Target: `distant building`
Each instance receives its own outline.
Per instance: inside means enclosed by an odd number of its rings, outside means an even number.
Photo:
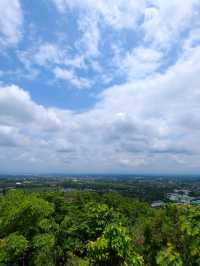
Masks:
[[[157,202],[152,202],[151,205],[151,207],[156,208],[158,208],[164,206],[165,203],[162,201],[155,201]]]
[[[183,189],[176,189],[175,188],[174,193],[176,193],[184,195],[188,195],[190,191],[191,190]]]
[[[16,188],[11,186],[10,186],[5,189],[7,190],[16,190]]]
[[[191,204],[196,205],[200,205],[200,199],[195,199],[191,201]]]
[[[181,190],[182,194],[179,194],[180,190],[175,190],[178,192],[174,193],[168,193],[167,195],[168,199],[172,201],[177,203],[190,204],[193,199],[192,197],[188,196],[188,194],[187,193],[183,193],[183,190]]]

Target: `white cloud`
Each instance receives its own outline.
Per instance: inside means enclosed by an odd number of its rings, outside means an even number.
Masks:
[[[159,45],[168,45],[170,41],[174,41],[182,31],[189,27],[192,21],[198,21],[199,13],[199,0],[193,0],[187,1],[183,4],[181,0],[168,1],[162,0],[155,0],[151,1],[147,0],[137,0],[133,1],[123,0],[104,0],[100,1],[90,0],[76,0],[72,1],[64,0],[53,0],[59,11],[64,12],[68,8],[78,8],[84,10],[84,13],[88,14],[88,12],[101,19],[102,19],[109,25],[116,29],[123,29],[127,28],[132,29],[136,28],[138,30],[141,25],[145,32],[146,40],[152,41]],[[144,16],[144,21],[142,24],[143,18]]]
[[[183,171],[189,168],[195,170],[199,165],[200,151],[199,146],[200,128],[199,124],[200,118],[200,109],[199,105],[200,97],[200,79],[199,75],[200,67],[200,47],[195,47],[182,56],[178,62],[165,73],[152,76],[143,80],[130,82],[126,84],[112,87],[103,92],[97,104],[88,111],[77,113],[66,110],[51,108],[46,108],[34,102],[28,93],[16,86],[5,86],[0,89],[0,103],[1,109],[0,114],[2,142],[1,140],[1,149],[5,150],[5,143],[11,144],[10,135],[20,134],[21,138],[27,138],[23,145],[24,154],[21,158],[22,148],[16,146],[13,154],[15,159],[18,158],[18,164],[31,158],[38,158],[27,164],[32,168],[47,170],[47,160],[51,169],[62,171],[100,171],[138,171],[142,172],[149,171]],[[5,154],[9,153],[8,147]],[[67,78],[71,78],[69,72]],[[20,138],[15,137],[15,141]]]
[[[198,7],[199,1],[191,0],[182,4],[181,0],[167,1],[163,0],[153,1],[104,0],[100,1],[88,0],[54,0],[62,14],[66,16],[65,8],[77,9],[78,28],[76,29],[80,38],[70,47],[60,39],[54,42],[42,41],[35,42],[32,47],[28,47],[26,51],[18,51],[18,56],[28,72],[44,74],[46,83],[46,71],[58,81],[65,81],[65,87],[88,88],[94,86],[94,80],[98,82],[96,91],[101,91],[102,79],[106,83],[110,82],[119,84],[106,89],[95,98],[96,102],[91,109],[83,112],[73,112],[67,109],[63,109],[46,107],[35,102],[26,90],[15,85],[4,85],[5,81],[0,84],[0,169],[9,169],[11,164],[14,169],[26,169],[50,171],[95,171],[99,172],[114,171],[170,171],[184,171],[189,167],[193,170],[199,167],[200,151],[199,145],[200,129],[199,123],[200,119],[200,62]],[[0,25],[8,25],[1,29],[1,42],[7,44],[16,44],[20,39],[21,24],[20,17],[8,11],[7,19],[0,18]],[[0,1],[0,7],[4,5],[17,12],[21,9],[18,1]],[[5,77],[5,71],[0,71],[1,78]],[[41,76],[39,82],[44,82]],[[98,71],[99,76],[95,76]]]
[[[81,18],[79,20],[79,29],[82,33],[82,37],[81,38],[76,44],[76,45],[79,49],[83,51],[83,55],[85,59],[87,59],[91,57],[96,57],[100,54],[99,49],[100,33],[98,25],[97,16],[92,14],[92,15],[87,16],[83,19],[81,15]]]
[[[183,47],[184,51],[189,51],[200,44],[200,26],[199,28],[195,28],[191,30],[188,37],[183,43]]]
[[[0,125],[0,146],[15,148],[18,147],[22,147],[28,144],[28,141],[27,136],[24,136],[20,134],[16,128],[8,126],[4,126]]]
[[[83,88],[91,86],[91,82],[85,78],[79,78],[76,74],[76,70],[80,68],[85,68],[84,56],[79,55],[72,57],[68,52],[68,50],[61,45],[54,43],[45,42],[37,44],[32,48],[26,51],[21,51],[17,54],[20,60],[29,74],[28,77],[33,78],[43,71],[38,69],[38,66],[50,71],[54,76],[57,79],[68,81],[73,85],[78,88]]]
[[[10,126],[18,126],[20,127],[26,124],[27,125],[39,128],[43,128],[45,130],[53,130],[59,128],[60,124],[60,120],[56,117],[55,113],[50,110],[46,110],[43,106],[37,104],[31,100],[29,93],[14,85],[9,86],[0,86],[0,121],[1,125]]]
[[[67,54],[68,56],[66,49],[62,49],[56,44],[45,42],[43,43],[39,43],[37,44],[32,48],[26,51],[20,51],[18,54],[19,58],[24,64],[27,68],[34,64],[46,67],[51,66],[54,64],[63,64],[67,58]]]
[[[70,55],[67,48],[62,45],[58,43],[42,42],[40,42],[27,50],[18,52],[18,56],[20,60],[25,66],[27,68],[28,68],[34,65],[38,65],[46,68],[51,67],[54,65],[62,65],[69,66],[75,68],[79,68],[84,67],[84,60],[83,56],[79,55],[75,56],[74,57]]]
[[[107,23],[113,27],[118,29],[123,28],[132,28],[137,25],[138,21],[142,14],[142,12],[145,6],[145,1],[141,0],[132,1],[124,0],[104,0],[100,1],[90,0],[81,0],[83,1],[77,0],[72,1],[62,0],[53,0],[60,11],[64,12],[66,8],[78,8],[89,11],[89,12],[93,12],[102,16],[106,23]]]
[[[65,11],[67,8],[72,9],[77,9],[81,11],[79,17],[78,21],[79,29],[82,33],[82,37],[76,42],[76,46],[82,55],[85,61],[89,61],[92,68],[93,64],[93,59],[101,55],[100,44],[103,43],[103,38],[101,30],[102,26],[106,24],[107,26],[111,27],[116,30],[120,30],[125,28],[132,29],[138,26],[137,24],[139,20],[142,16],[143,9],[145,8],[145,1],[141,1],[115,0],[101,0],[103,1],[85,0],[81,1],[77,0],[73,1],[61,0],[54,0],[54,2],[61,13],[65,14]]]
[[[142,47],[138,47],[129,52],[126,53],[125,58],[120,55],[119,55],[116,62],[121,72],[131,80],[132,79],[140,79],[145,77],[150,74],[155,73],[155,71],[159,68],[162,63],[162,53],[153,49]]]
[[[81,89],[82,88],[87,88],[91,86],[91,82],[87,79],[79,77],[71,70],[61,68],[57,67],[54,70],[55,78],[63,80],[68,81],[74,86]]]
[[[9,1],[5,0],[1,0],[0,3],[0,44],[4,46],[14,45],[17,44],[20,39],[22,35],[22,27],[23,17],[21,8],[20,3],[18,0],[11,0]]]
[[[59,47],[55,45],[48,43],[44,43],[40,46],[38,47],[38,51],[33,55],[35,63],[39,64],[40,65],[45,65],[51,63],[62,63],[64,59],[63,57],[66,56],[65,53],[65,51],[59,49]]]
[[[160,47],[165,49],[172,45],[175,42],[179,41],[180,36],[183,31],[190,28],[192,21],[198,21],[198,10],[200,6],[199,0],[194,0],[183,2],[180,0],[169,1],[160,0],[156,1],[152,1],[152,5],[145,10],[144,13],[145,17],[144,22],[142,26],[145,33],[145,37],[146,41],[152,42],[154,46]]]
[[[114,58],[110,58],[110,62],[107,63],[110,67],[109,71],[114,71],[113,76],[123,75],[131,79],[142,78],[157,71],[162,64],[167,62],[169,56],[168,52],[174,47],[176,49],[180,45],[181,47],[184,37],[181,35],[192,29],[191,25],[195,25],[198,29],[198,24],[200,12],[200,5],[199,0],[192,0],[182,4],[181,0],[168,1],[162,0],[155,1],[143,0],[130,1],[126,0],[108,0],[104,1],[84,0],[83,1],[77,0],[72,1],[62,0],[53,0],[60,12],[65,16],[67,10],[78,10],[79,18],[78,17],[79,27],[82,33],[82,38],[77,42],[79,50],[82,51],[84,60],[92,61],[92,57],[97,57],[97,61],[103,55],[102,44],[105,45],[104,37],[109,33],[121,33],[120,39],[112,40],[113,42],[107,44],[109,49],[115,46]],[[106,70],[105,73],[100,72],[104,80],[112,80]],[[129,35],[129,42],[127,48],[126,38],[123,34],[126,30]],[[177,44],[177,47],[173,46]]]

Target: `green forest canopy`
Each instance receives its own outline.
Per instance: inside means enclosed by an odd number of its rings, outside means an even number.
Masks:
[[[103,266],[110,265],[139,266],[146,265],[179,266],[183,265],[192,266],[200,266],[200,208],[195,206],[170,204],[158,209],[153,209],[146,203],[122,196],[116,193],[107,193],[100,195],[94,192],[55,192],[29,193],[18,190],[8,192],[0,198],[0,265],[35,265],[39,266],[46,265],[86,265]]]

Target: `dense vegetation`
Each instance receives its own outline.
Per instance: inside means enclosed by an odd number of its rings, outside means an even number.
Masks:
[[[57,192],[29,193],[17,190],[8,192],[0,198],[0,265],[67,265],[87,265],[104,266],[109,265],[117,266],[122,265],[127,266],[131,265],[135,266],[146,265],[179,266],[184,265],[191,266],[200,265],[200,208],[192,206],[170,204],[160,209],[153,209],[146,203],[142,202],[113,193],[98,194],[94,192]]]
[[[150,177],[115,176],[97,177],[93,176],[81,177],[61,177],[57,176],[51,177],[33,176],[35,177],[18,176],[2,177],[0,174],[0,193],[3,193],[10,189],[19,188],[30,192],[59,191],[70,191],[74,190],[89,191],[94,191],[99,193],[116,192],[127,197],[133,197],[150,203],[161,200],[165,202],[169,202],[168,193],[174,193],[175,190],[187,190],[190,196],[200,198],[200,178],[190,177],[184,178],[172,177],[168,178],[156,177]]]

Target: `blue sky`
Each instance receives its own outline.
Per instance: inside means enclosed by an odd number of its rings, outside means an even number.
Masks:
[[[200,128],[200,75],[200,0],[181,1],[149,0],[98,0],[43,0],[39,1],[15,0],[0,0],[0,172],[53,172],[78,173],[198,173],[200,168],[200,150],[199,146]]]

